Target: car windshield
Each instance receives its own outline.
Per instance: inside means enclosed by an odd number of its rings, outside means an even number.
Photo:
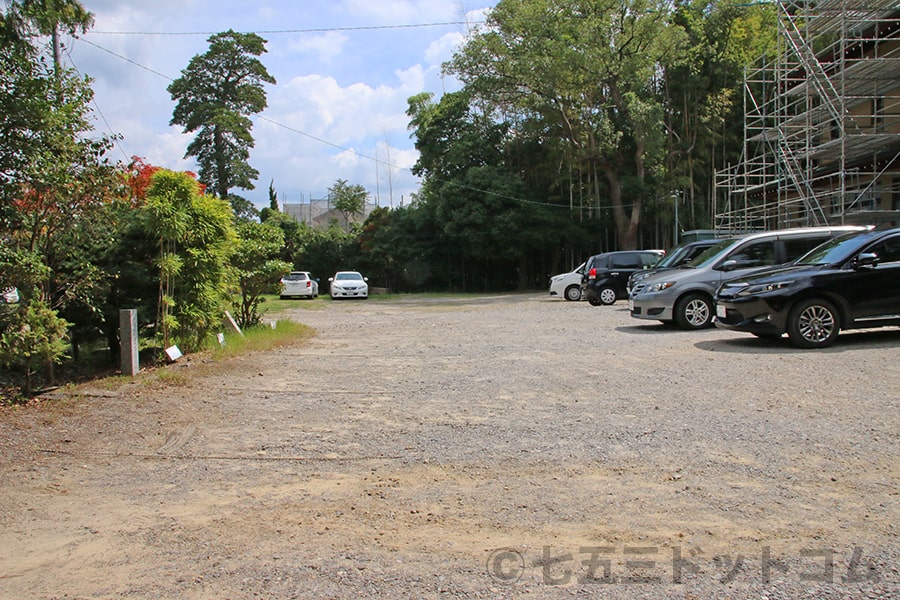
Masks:
[[[726,239],[712,246],[686,264],[681,265],[681,268],[697,268],[705,266],[715,261],[721,254],[729,249],[739,241],[735,239]]]
[[[335,278],[337,280],[363,280],[362,276],[358,273],[338,273]]]
[[[689,251],[689,247],[685,245],[680,245],[671,250],[654,265],[654,268],[668,267],[679,263],[685,255],[687,255]]]
[[[796,261],[794,265],[820,265],[840,263],[851,257],[866,242],[862,241],[869,238],[870,236],[861,237],[861,232],[852,232],[834,238],[816,247]]]
[[[305,280],[307,277],[305,273],[290,273],[284,277],[284,280],[289,281]]]

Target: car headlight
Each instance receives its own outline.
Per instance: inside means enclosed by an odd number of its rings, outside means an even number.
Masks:
[[[736,294],[739,296],[747,296],[768,293],[785,288],[793,284],[794,280],[789,280],[785,281],[781,281],[764,284],[750,285],[743,289]]]
[[[645,291],[652,292],[657,292],[665,290],[675,285],[676,282],[670,281],[665,281],[648,285]]]

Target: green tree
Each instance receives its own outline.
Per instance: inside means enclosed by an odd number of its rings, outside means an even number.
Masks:
[[[229,199],[229,190],[234,187],[251,190],[259,174],[248,162],[250,149],[254,146],[249,115],[261,112],[267,105],[264,83],[274,84],[275,80],[258,58],[265,52],[266,39],[252,33],[238,33],[231,30],[209,37],[210,49],[204,54],[193,57],[180,77],[167,88],[176,104],[171,123],[183,126],[185,132],[197,132],[184,157],[195,156],[200,166],[199,173],[200,181],[205,184],[221,198]]]
[[[221,324],[228,298],[229,260],[234,249],[235,237],[232,211],[227,202],[201,192],[198,183],[188,173],[178,173],[163,169],[153,174],[142,211],[144,230],[158,241],[159,293],[157,327],[163,345],[168,346],[173,340],[188,352],[201,348],[207,335]]]
[[[623,2],[586,2],[582,0],[501,0],[490,14],[490,26],[471,38],[446,68],[461,78],[467,90],[487,112],[514,112],[543,122],[546,134],[568,141],[568,156],[573,169],[580,173],[598,207],[602,207],[601,194],[607,196],[615,222],[620,248],[635,248],[644,200],[652,195],[649,178],[662,162],[664,146],[663,107],[657,98],[661,66],[676,59],[684,42],[680,30],[669,26],[668,15],[671,4],[662,0],[627,0]]]
[[[14,252],[31,257],[32,268],[28,277],[11,280],[28,299],[43,300],[73,325],[73,330],[89,330],[102,308],[102,289],[107,282],[105,275],[96,265],[96,257],[111,241],[111,229],[105,215],[106,208],[122,193],[117,168],[105,157],[114,139],[92,135],[90,106],[93,96],[89,80],[56,64],[50,68],[44,49],[39,45],[40,36],[64,27],[71,33],[89,26],[92,18],[78,2],[45,0],[9,3],[2,21],[3,35],[9,42],[0,47],[0,175],[0,237]]]
[[[60,361],[68,347],[65,341],[66,328],[70,325],[63,319],[41,299],[35,298],[30,301],[14,307],[11,315],[0,333],[0,365],[7,368],[21,370],[24,380],[22,390],[25,396],[30,396],[33,388],[33,380],[38,368]]]
[[[277,226],[249,221],[241,223],[237,226],[238,237],[235,251],[231,258],[231,264],[234,268],[239,290],[239,296],[233,302],[238,324],[243,328],[255,326],[260,322],[259,305],[264,300],[263,294],[274,292],[280,277],[291,270],[291,264],[277,258],[284,242],[284,234]]]
[[[363,214],[366,201],[369,195],[363,186],[358,184],[349,184],[345,179],[338,179],[332,187],[328,188],[328,197],[332,206],[341,213],[344,221],[343,226],[349,231],[352,219]]]
[[[8,44],[13,44],[21,48],[30,44],[32,39],[38,36],[50,36],[55,71],[58,75],[61,70],[61,47],[59,37],[60,28],[73,36],[79,31],[84,32],[94,24],[93,14],[86,10],[78,0],[7,0],[6,14],[0,14],[0,38]]]

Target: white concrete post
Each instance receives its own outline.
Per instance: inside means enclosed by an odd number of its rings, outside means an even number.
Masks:
[[[120,319],[121,370],[123,374],[133,376],[139,372],[139,357],[137,323],[137,309],[123,309],[119,311]]]

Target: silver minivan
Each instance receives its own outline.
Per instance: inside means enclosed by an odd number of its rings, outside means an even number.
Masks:
[[[859,226],[837,226],[788,229],[758,233],[738,238],[722,240],[695,258],[688,264],[677,269],[658,273],[636,284],[628,297],[631,317],[668,322],[674,321],[682,329],[700,329],[711,325],[715,314],[713,297],[716,290],[724,281],[743,276],[764,268],[793,261],[820,244],[835,236],[852,231],[863,231],[870,228]]]

